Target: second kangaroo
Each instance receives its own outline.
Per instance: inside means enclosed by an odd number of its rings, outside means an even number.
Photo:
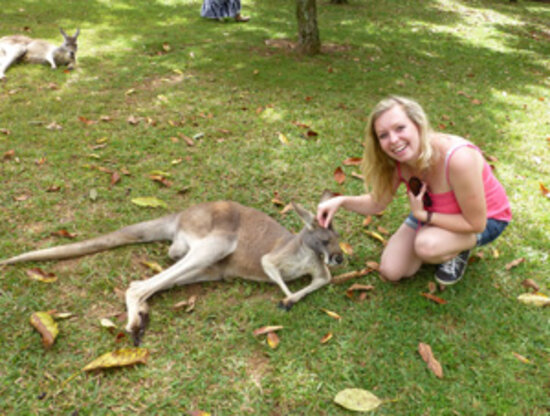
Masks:
[[[132,282],[125,294],[128,318],[126,329],[132,333],[135,345],[139,345],[148,321],[148,310],[147,299],[156,293],[174,286],[207,281],[230,280],[237,277],[260,282],[271,282],[277,284],[286,296],[280,303],[287,310],[306,295],[331,282],[331,274],[327,266],[341,264],[343,256],[339,243],[339,237],[332,227],[324,228],[319,225],[314,215],[298,204],[292,205],[304,224],[303,230],[295,235],[264,213],[232,201],[202,202],[190,207],[182,212],[129,226],[108,234],[80,242],[28,252],[0,262],[0,266],[19,262],[62,259],[89,254],[128,244],[164,240],[172,241],[168,254],[176,263],[158,274],[146,280]],[[305,275],[311,275],[311,284],[293,293],[289,290],[285,282],[291,281]],[[332,197],[331,192],[324,192],[322,200]]]
[[[7,36],[0,38],[0,79],[5,78],[5,72],[14,62],[21,62],[43,64],[49,64],[52,69],[66,65],[69,69],[73,69],[76,61],[77,41],[80,31],[78,28],[73,36],[68,35],[60,28],[64,41],[62,45],[56,46],[47,41],[39,39],[33,39],[26,36],[18,35]]]

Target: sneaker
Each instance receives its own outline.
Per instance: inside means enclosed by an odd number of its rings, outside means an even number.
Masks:
[[[468,261],[470,250],[465,250],[450,260],[437,266],[435,275],[435,279],[439,284],[447,286],[452,285],[460,281],[464,274]]]

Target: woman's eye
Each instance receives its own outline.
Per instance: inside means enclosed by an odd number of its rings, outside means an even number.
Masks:
[[[387,133],[383,133],[378,136],[379,140],[384,139],[388,137],[388,134]]]

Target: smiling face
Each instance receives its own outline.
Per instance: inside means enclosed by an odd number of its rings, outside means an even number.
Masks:
[[[374,131],[381,149],[391,158],[402,163],[415,164],[421,152],[421,141],[419,128],[408,116],[400,105],[395,105],[381,114],[374,122]]]

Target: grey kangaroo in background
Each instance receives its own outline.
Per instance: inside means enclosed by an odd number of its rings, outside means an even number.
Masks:
[[[70,69],[74,68],[76,60],[77,44],[77,39],[81,30],[78,28],[73,36],[68,35],[60,27],[60,32],[64,38],[64,43],[60,46],[56,46],[44,40],[38,39],[34,39],[21,35],[17,35],[7,36],[0,38],[0,79],[5,78],[5,71],[15,62],[33,63],[42,64],[49,64],[53,70],[59,66],[66,66]]]
[[[89,254],[128,244],[164,240],[172,241],[168,255],[177,262],[167,269],[148,279],[131,283],[125,294],[128,319],[126,330],[132,334],[135,346],[139,344],[149,321],[147,299],[158,292],[175,286],[207,281],[231,280],[238,277],[244,279],[277,284],[286,296],[279,305],[288,310],[303,297],[331,282],[331,274],[327,266],[341,264],[343,260],[338,235],[331,226],[325,228],[319,225],[314,215],[298,204],[292,204],[294,209],[305,225],[298,234],[293,234],[269,216],[257,210],[232,201],[198,203],[179,213],[125,227],[117,231],[81,242],[33,251],[0,262],[0,266],[21,262],[62,259]],[[285,283],[305,275],[311,275],[311,283],[293,294]],[[322,200],[332,197],[332,193],[325,191]]]

